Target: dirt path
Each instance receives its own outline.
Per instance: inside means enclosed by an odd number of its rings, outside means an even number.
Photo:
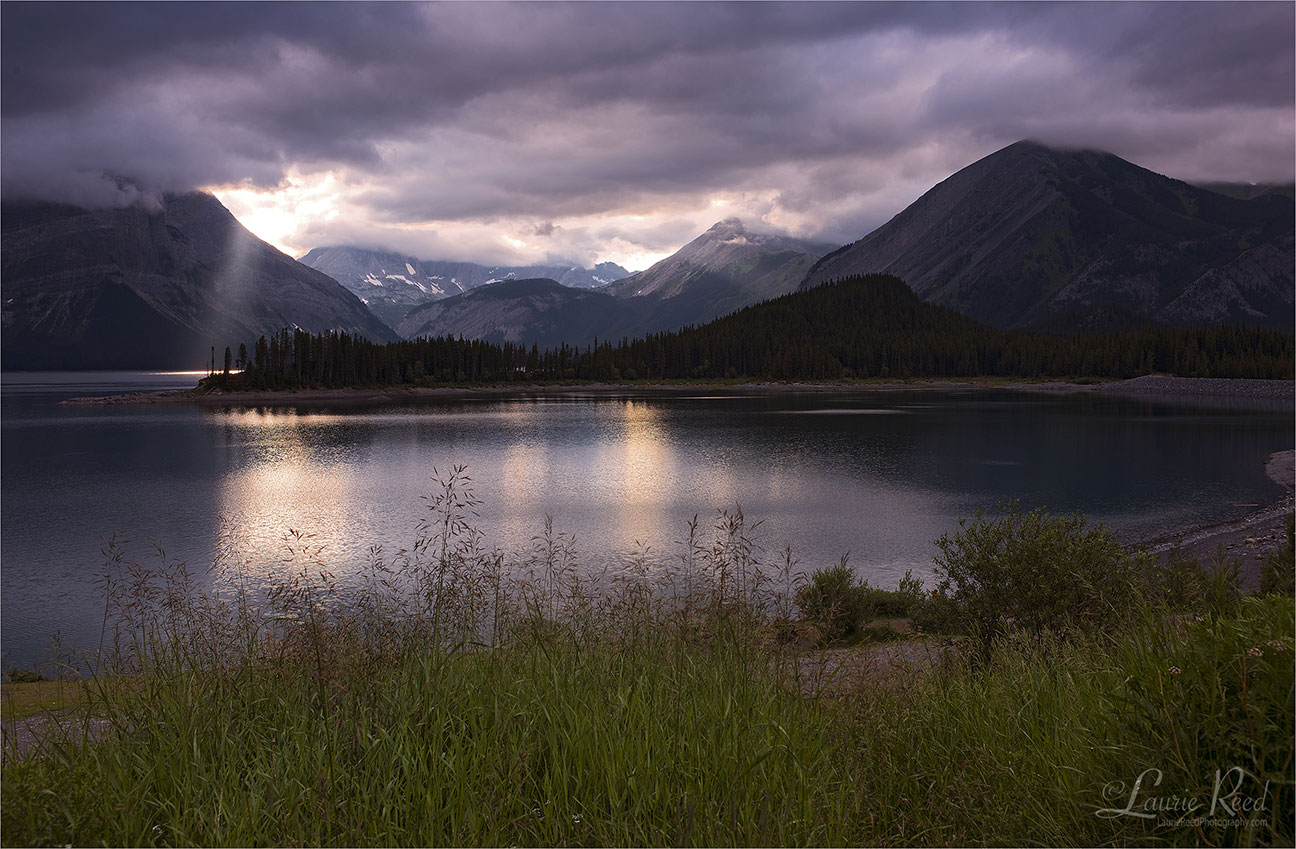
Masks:
[[[868,643],[856,646],[826,649],[806,653],[795,658],[791,672],[802,692],[809,697],[840,697],[856,692],[865,685],[902,686],[942,663],[953,650],[940,641],[928,639],[911,639],[892,643]]]

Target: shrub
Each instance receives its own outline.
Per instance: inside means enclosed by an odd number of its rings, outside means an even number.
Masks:
[[[1267,557],[1262,567],[1260,589],[1262,593],[1276,593],[1290,596],[1296,593],[1296,514],[1289,514],[1287,518],[1287,541],[1285,546]]]
[[[1226,556],[1221,546],[1207,565],[1174,546],[1163,559],[1143,553],[1136,555],[1140,584],[1146,595],[1167,609],[1178,612],[1209,612],[1213,615],[1222,615],[1234,610],[1241,596],[1240,561]]]
[[[916,629],[932,634],[947,634],[959,632],[962,628],[960,617],[960,611],[948,594],[938,588],[915,608],[911,621]]]
[[[853,636],[871,612],[869,602],[866,595],[867,585],[857,581],[853,572],[847,564],[847,558],[843,557],[837,565],[826,569],[816,570],[811,576],[810,583],[797,589],[796,599],[803,616],[819,625],[824,640],[833,641]]]
[[[926,600],[922,579],[914,577],[908,570],[895,591],[869,586],[867,580],[857,579],[844,558],[836,566],[813,572],[809,584],[798,589],[796,599],[804,618],[817,625],[824,640],[829,642],[847,639],[863,631],[870,639],[893,640],[898,634],[889,626],[878,629],[864,629],[865,624],[876,618],[903,619],[916,616]]]
[[[862,631],[865,636],[870,640],[876,642],[889,642],[901,639],[905,633],[896,628],[891,622],[882,621],[865,625]]]
[[[866,581],[861,581],[860,590],[867,604],[869,618],[881,617],[890,618],[908,618],[913,616],[925,599],[922,579],[914,577],[911,570],[907,570],[905,575],[900,581],[897,590],[886,590],[879,587],[870,587]]]
[[[1025,513],[1015,504],[991,516],[979,511],[974,521],[960,520],[960,530],[952,537],[945,533],[936,543],[940,551],[935,560],[939,592],[952,602],[955,621],[980,642],[984,654],[1011,626],[1022,629],[1038,640],[1050,634],[1061,636],[1072,630],[1091,631],[1108,627],[1129,613],[1137,596],[1137,562],[1103,525],[1090,526],[1082,515],[1054,517],[1040,509]]]
[[[7,680],[11,683],[30,683],[41,682],[47,680],[42,674],[33,670],[27,670],[14,666],[7,674]]]

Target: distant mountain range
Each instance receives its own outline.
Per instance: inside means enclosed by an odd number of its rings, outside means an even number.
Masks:
[[[460,294],[485,284],[502,280],[550,278],[564,286],[583,289],[602,286],[628,276],[630,272],[615,263],[601,263],[590,269],[573,266],[544,266],[494,267],[465,262],[423,260],[395,253],[344,246],[311,249],[299,262],[331,276],[366,303],[372,312],[391,327],[397,327],[412,308],[444,298]]]
[[[498,283],[413,309],[395,328],[405,338],[446,335],[527,344],[587,343],[595,338],[614,339],[701,323],[749,305],[793,291],[817,258],[832,246],[750,232],[736,218],[720,222],[670,256],[646,270],[591,291],[581,292],[559,286],[555,280],[521,280],[508,287]]]
[[[197,368],[210,361],[210,348],[215,345],[219,364],[225,345],[237,346],[294,326],[315,332],[340,330],[380,342],[396,339],[395,334],[331,277],[302,265],[252,235],[212,196],[203,192],[166,197],[158,210],[141,207],[95,210],[45,203],[5,202],[0,210],[0,313],[2,365],[7,370],[32,369]]]
[[[749,232],[737,219],[724,220],[655,266],[599,289],[623,302],[577,299],[535,283],[415,311],[396,327],[402,335],[474,335],[494,341],[530,342],[558,338],[576,342],[671,329],[703,322],[748,305],[843,277],[882,272],[902,278],[922,298],[1000,328],[1031,328],[1055,333],[1118,330],[1154,325],[1247,324],[1285,330],[1293,328],[1293,269],[1296,264],[1296,215],[1290,186],[1225,184],[1197,187],[1159,175],[1104,152],[1055,150],[1033,142],[1018,142],[960,170],[874,232],[841,249]]]
[[[4,369],[199,367],[211,353],[293,326],[316,332],[341,330],[381,342],[406,337],[449,335],[542,346],[631,337],[705,322],[752,304],[849,276],[878,273],[896,275],[923,299],[1000,328],[1027,328],[1059,333],[1171,325],[1249,324],[1291,332],[1293,324],[1296,213],[1291,185],[1188,184],[1148,171],[1105,152],[1060,150],[1020,141],[960,170],[866,237],[841,249],[751,231],[735,218],[719,222],[671,256],[635,275],[606,262],[590,270],[569,266],[503,267],[421,260],[395,253],[344,247],[317,248],[297,262],[251,235],[213,196],[197,193],[166,197],[160,207],[92,210],[46,203],[3,202],[0,256],[0,355]]]
[[[1294,209],[1292,200],[1280,190],[1262,190],[1244,200],[1161,176],[1105,152],[1054,150],[1033,142],[1018,142],[960,170],[868,236],[821,259],[808,273],[802,288],[857,274],[888,273],[904,279],[921,297],[1001,328],[1046,327],[1102,329],[1102,325],[1161,323],[1176,325],[1243,323],[1291,331],[1293,324]]]

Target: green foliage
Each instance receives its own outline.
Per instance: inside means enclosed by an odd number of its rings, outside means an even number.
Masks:
[[[1168,610],[1179,612],[1206,612],[1216,616],[1231,612],[1240,600],[1242,593],[1239,561],[1226,557],[1221,546],[1207,564],[1173,547],[1163,559],[1147,556],[1139,556],[1139,582],[1144,593]]]
[[[869,586],[866,580],[861,582],[862,593],[869,610],[869,618],[901,618],[912,617],[926,600],[922,579],[914,577],[911,570],[907,570],[904,577],[900,581],[896,590],[890,590]]]
[[[836,566],[812,572],[809,582],[797,589],[796,600],[803,616],[817,625],[824,640],[831,642],[848,639],[863,631],[869,638],[883,640],[893,639],[898,635],[890,625],[880,625],[876,628],[864,627],[872,620],[878,618],[902,619],[913,616],[925,601],[922,580],[913,576],[908,570],[895,591],[870,586],[866,580],[857,579],[844,557]]]
[[[1197,825],[1181,824],[1165,830],[1181,834],[1181,842],[1214,845],[1293,845],[1293,688],[1293,621],[1290,600],[1279,598],[1242,598],[1228,616],[1148,619],[1138,630],[1140,638],[1119,641],[1114,657],[1127,678],[1117,691],[1127,737],[1146,746],[1146,763],[1163,772],[1162,787],[1173,787],[1179,795],[1203,799],[1202,817],[1216,796],[1216,781],[1222,781],[1222,795],[1239,785],[1245,797],[1266,797],[1263,810],[1243,810],[1241,803],[1213,811],[1213,818]],[[1214,820],[1235,821],[1223,827]]]
[[[6,674],[6,680],[12,683],[30,683],[41,682],[46,680],[45,676],[36,671],[23,669],[15,666]]]
[[[809,583],[797,589],[796,600],[803,616],[817,624],[824,639],[830,641],[845,639],[855,634],[870,613],[870,606],[865,594],[867,585],[857,581],[856,576],[844,557],[837,565],[813,572]]]
[[[939,594],[949,598],[955,620],[989,653],[992,644],[1013,628],[1022,630],[1037,640],[1074,631],[1088,632],[1113,626],[1130,611],[1137,596],[1137,561],[1103,526],[1090,526],[1083,516],[1055,517],[1039,509],[1024,513],[1016,504],[990,516],[980,511],[972,522],[961,520],[959,532],[943,535],[936,543],[940,551],[935,560]]]
[[[853,703],[850,751],[859,766],[858,804],[884,829],[861,841],[877,845],[1293,845],[1292,761],[1293,755],[1293,621],[1288,600],[1245,599],[1229,617],[1193,621],[1144,607],[1113,633],[1040,643],[999,642],[988,659],[973,663],[957,658],[906,688],[883,690]],[[1243,778],[1237,802],[1263,800],[1263,809],[1232,816],[1217,808],[1211,822],[1195,824],[1169,809],[1147,818],[1109,813],[1127,806],[1134,782],[1149,768],[1135,806],[1197,798],[1199,819],[1209,813],[1217,773],[1225,779],[1223,795]]]
[[[321,705],[311,675],[266,664],[243,669],[235,676],[193,672],[166,681],[147,701],[128,705],[132,734],[5,773],[5,842],[189,845],[712,845],[844,842],[849,819],[823,820],[845,789],[832,774],[826,713],[778,688],[776,678],[753,673],[731,639],[676,652],[669,643],[600,641],[583,646],[569,639],[534,640],[499,653],[410,658],[370,679],[346,672],[331,684]],[[74,805],[42,803],[49,786]]]
[[[1267,556],[1262,567],[1260,589],[1261,593],[1275,593],[1290,596],[1296,593],[1296,514],[1288,514],[1286,531],[1287,539],[1285,546]]]
[[[603,590],[590,585],[566,538],[547,524],[530,557],[508,564],[477,546],[469,477],[457,468],[429,498],[418,547],[387,559],[377,552],[353,598],[341,599],[309,535],[291,534],[292,556],[262,574],[223,536],[209,577],[195,582],[181,563],[128,562],[115,540],[108,545],[109,644],[125,651],[100,657],[100,676],[83,682],[90,698],[40,727],[34,753],[6,761],[0,795],[4,841],[11,845],[1233,845],[1293,845],[1293,622],[1289,599],[1270,597],[1207,603],[1230,570],[1181,565],[1184,604],[1200,599],[1197,615],[1112,592],[1070,591],[1080,618],[1035,623],[1036,640],[998,640],[979,658],[933,642],[932,667],[871,670],[834,699],[810,696],[787,640],[769,639],[791,620],[791,577],[760,565],[740,514],[719,516],[712,542],[691,523],[679,570],[653,584],[654,568],[631,569]],[[973,522],[941,548],[951,563],[1023,554],[1040,569],[1050,554],[1066,554],[1073,569],[1045,577],[1106,590],[1114,568],[1107,534],[1082,522],[1015,510]],[[814,575],[796,599],[831,618],[841,598],[858,605],[856,623],[878,611],[968,610],[952,582],[929,600],[912,574],[886,593],[855,580],[844,562]],[[1101,813],[1126,803],[1130,785],[1149,768],[1160,771],[1162,792],[1210,799],[1218,775],[1240,778],[1249,799],[1268,791],[1257,809],[1206,824]],[[243,595],[246,578],[272,582],[267,598]],[[1001,564],[967,574],[1015,574],[1024,568]],[[890,626],[875,621],[871,637],[892,639]],[[1032,627],[1015,608],[1012,625]]]

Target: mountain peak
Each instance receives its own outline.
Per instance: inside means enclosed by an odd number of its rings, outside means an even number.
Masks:
[[[859,241],[822,258],[804,279],[801,289],[857,274],[888,273],[904,279],[921,297],[1002,328],[1044,326],[1059,316],[1101,307],[1119,309],[1147,320],[1180,324],[1228,320],[1291,327],[1291,204],[1278,198],[1243,201],[1219,196],[1160,175],[1104,151],[1054,148],[1025,139],[978,160],[945,179],[888,222]]]
[[[832,248],[784,236],[753,233],[736,217],[729,217],[716,223],[668,257],[649,268],[607,287],[609,292],[620,297],[649,297],[659,300],[677,298],[687,293],[690,298],[708,300],[733,309],[791,291],[812,262]]]
[[[209,349],[248,343],[292,325],[316,333],[339,330],[385,343],[395,335],[335,280],[299,263],[253,235],[210,193],[193,192],[165,196],[158,210],[146,205],[93,209],[39,203],[5,204],[0,248],[5,256],[3,357],[7,368],[192,368],[208,360]]]

